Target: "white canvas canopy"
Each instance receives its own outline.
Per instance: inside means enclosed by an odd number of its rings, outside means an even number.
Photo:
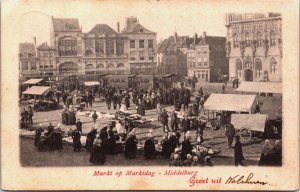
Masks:
[[[264,131],[265,125],[268,118],[269,117],[265,114],[232,114],[231,117],[231,122],[236,129],[240,129],[245,128],[249,129],[253,131]]]
[[[34,85],[42,81],[44,79],[30,79],[22,83],[25,84],[30,85]]]
[[[250,82],[243,81],[240,85],[236,90],[236,91],[247,92],[251,92],[260,93],[258,92],[267,93],[282,93],[282,83],[278,82]]]
[[[22,94],[33,95],[43,95],[47,93],[52,90],[52,88],[48,86],[32,86],[32,87],[23,92]]]
[[[228,111],[243,112],[254,113],[256,106],[256,95],[249,95],[229,94],[220,94],[212,93],[206,101],[204,105],[204,109],[208,110],[221,111]]]
[[[99,85],[101,84],[97,81],[87,81],[89,82],[84,82],[84,85],[87,86],[94,86]]]

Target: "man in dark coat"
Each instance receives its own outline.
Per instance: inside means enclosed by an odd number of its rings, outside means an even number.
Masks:
[[[94,129],[90,131],[87,135],[85,148],[90,152],[92,151],[93,144],[96,137],[97,131],[98,130]]]
[[[175,112],[175,109],[172,109],[171,116],[171,121],[170,119],[171,123],[171,130],[174,132],[176,132],[178,128],[177,115]]]
[[[265,166],[272,165],[272,157],[271,152],[272,154],[272,149],[269,143],[269,140],[265,140],[265,143],[263,147],[262,146],[262,150],[260,158],[258,165],[261,166]]]
[[[187,154],[191,154],[192,152],[193,147],[192,146],[190,140],[190,135],[188,135],[182,143],[181,158],[183,160],[185,160],[187,158]]]
[[[182,126],[184,130],[184,134],[185,133],[190,130],[190,120],[189,120],[187,115],[185,115],[184,119],[182,121]]]
[[[73,142],[73,151],[75,152],[79,152],[81,148],[81,140],[80,142],[81,135],[79,131],[78,130],[74,131],[74,132],[72,136]]]
[[[171,155],[174,151],[175,151],[175,149],[178,145],[176,144],[178,144],[177,140],[176,133],[173,132],[170,136],[168,140],[167,156],[169,159]]]
[[[153,137],[151,133],[146,137],[148,137],[145,142],[144,147],[144,155],[145,159],[154,159],[155,157],[155,145]]]
[[[105,162],[105,154],[102,147],[102,142],[100,138],[97,138],[94,142],[91,153],[90,157],[89,162],[94,164],[97,165],[103,165]]]
[[[164,108],[163,111],[161,114],[160,119],[163,126],[163,131],[164,133],[169,132],[170,132],[168,124],[168,115],[166,110]],[[167,127],[167,131],[166,129]]]
[[[272,165],[277,166],[281,166],[282,164],[282,148],[280,144],[280,142],[281,141],[277,140],[276,139],[275,144],[272,150]]]
[[[82,123],[79,118],[78,120],[77,118],[76,126],[77,130],[82,134]]]
[[[243,163],[244,158],[242,150],[242,145],[240,141],[240,137],[238,136],[234,137],[236,138],[236,142],[234,148],[234,160],[235,166],[241,165],[244,166],[246,165]]]
[[[68,97],[66,93],[63,93],[62,97],[64,105],[66,105],[67,97]]]
[[[232,147],[232,143],[234,138],[235,133],[235,129],[233,125],[229,122],[225,127],[225,136],[227,136],[228,140],[228,148],[231,148]]]

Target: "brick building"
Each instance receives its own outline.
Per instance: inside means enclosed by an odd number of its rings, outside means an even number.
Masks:
[[[263,81],[267,80],[274,81],[281,81],[282,79],[281,75],[282,71],[282,36],[281,31],[282,27],[281,18],[281,14],[274,13],[260,14],[230,14],[232,13],[226,15],[227,38],[226,47],[226,53],[229,60],[229,77],[237,77],[243,81]]]
[[[200,39],[199,37],[199,41],[191,45],[187,52],[187,58],[188,76],[191,77],[195,76],[199,81],[214,82],[218,81],[218,77],[222,75],[228,74],[228,62],[226,56],[225,47],[226,37],[221,37],[207,36],[205,31]]]

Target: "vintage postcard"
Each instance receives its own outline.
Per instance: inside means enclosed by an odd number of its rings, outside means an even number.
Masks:
[[[299,188],[299,6],[296,0],[255,1],[173,0],[115,0],[50,0],[4,0],[1,7],[1,171],[3,190],[105,190],[112,189],[135,190],[176,190],[295,190]]]

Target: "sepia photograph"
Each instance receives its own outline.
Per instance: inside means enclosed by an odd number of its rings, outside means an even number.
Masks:
[[[245,184],[252,187],[274,186],[267,174],[257,174],[247,170],[277,170],[277,174],[286,166],[291,166],[295,164],[284,164],[283,147],[293,147],[285,135],[289,128],[285,124],[293,122],[282,117],[295,110],[284,109],[284,99],[292,98],[296,99],[296,95],[291,96],[283,88],[293,83],[286,79],[289,75],[284,73],[298,63],[287,63],[284,59],[292,48],[285,41],[289,29],[284,28],[291,20],[285,19],[285,13],[280,6],[292,6],[293,1],[278,1],[266,9],[267,1],[263,1],[258,9],[247,9],[241,2],[235,9],[223,2],[219,4],[214,1],[114,1],[67,1],[63,3],[47,1],[38,2],[30,0],[6,4],[4,26],[12,25],[11,30],[16,35],[6,39],[3,34],[4,44],[12,42],[5,65],[13,68],[15,75],[2,70],[6,83],[14,82],[14,92],[5,95],[9,85],[5,83],[2,93],[2,98],[14,95],[8,102],[14,102],[13,117],[9,117],[16,135],[16,152],[20,169],[30,171],[40,167],[53,171],[57,169],[63,170],[83,168],[90,171],[83,173],[100,180],[113,174],[115,178],[142,176],[148,179],[130,185],[130,189],[160,189],[142,184],[151,178],[156,179],[164,174],[164,179],[186,176],[186,187],[201,187],[199,183],[226,184],[232,189],[233,184]],[[209,174],[210,170],[241,170],[245,169],[245,173],[228,175],[211,173],[214,177],[204,177],[202,169]],[[294,30],[294,39],[298,41],[297,35]],[[164,171],[158,171],[154,167],[160,167]],[[124,186],[119,189],[129,189]]]

